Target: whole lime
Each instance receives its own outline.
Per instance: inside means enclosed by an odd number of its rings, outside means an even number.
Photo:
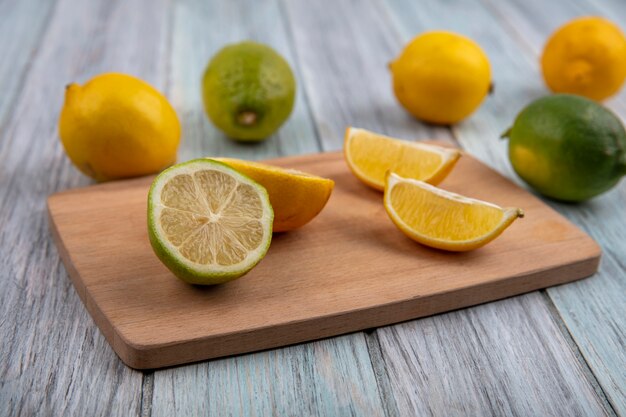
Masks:
[[[210,61],[205,71],[203,79],[203,96],[206,112],[211,121],[230,138],[241,141],[261,141],[276,131],[285,121],[292,111],[295,99],[296,82],[291,68],[281,55],[268,46],[250,41],[246,41],[224,47]]]
[[[509,136],[509,157],[513,167],[520,177],[540,193],[557,200],[573,202],[584,201],[600,194],[615,186],[626,173],[626,132],[621,122],[611,111],[591,100],[575,95],[559,94],[541,98],[533,102],[520,112],[513,125],[503,136]]]

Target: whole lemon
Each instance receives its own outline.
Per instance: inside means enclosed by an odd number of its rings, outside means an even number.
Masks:
[[[95,77],[82,86],[73,83],[66,87],[65,102],[60,116],[59,129],[60,138],[67,154],[76,167],[85,174],[99,181],[133,177],[155,173],[167,167],[175,162],[181,131],[179,120],[174,110],[163,95],[147,83],[133,76],[117,73],[105,73]]]
[[[250,41],[238,43],[226,46],[213,57],[206,68],[203,79],[203,96],[206,112],[212,122],[229,137],[236,140],[253,142],[265,139],[277,130],[289,116],[293,108],[295,97],[296,82],[291,68],[281,55],[268,46]]]
[[[491,80],[491,72],[488,58],[478,44],[466,37],[450,32],[436,31],[425,33],[413,39],[405,48],[399,57],[390,64],[393,80],[394,93],[402,106],[417,118],[427,122],[442,124],[452,124],[460,121],[477,109],[489,91]]]
[[[597,17],[583,17],[572,21],[557,30],[550,38],[545,46],[541,60],[542,70],[545,81],[549,88],[554,92],[578,94],[599,101],[603,100],[618,92],[626,78],[626,38],[619,28],[611,22],[605,19]]]

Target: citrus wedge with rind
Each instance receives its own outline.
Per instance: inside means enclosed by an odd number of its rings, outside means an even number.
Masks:
[[[384,206],[393,223],[408,237],[426,246],[451,251],[468,251],[482,247],[497,237],[518,218],[523,217],[523,211],[518,208],[503,208],[491,203],[462,196],[436,187],[421,181],[403,178],[391,172],[387,177],[384,198]]]
[[[346,130],[344,142],[344,156],[347,164],[356,177],[369,186],[381,191],[385,188],[385,175],[387,171],[395,172],[403,177],[417,179],[435,185],[441,182],[450,172],[462,153],[457,149],[397,139],[375,133],[359,128],[350,127]]]
[[[148,231],[151,244],[157,256],[179,279],[192,284],[209,285],[223,283],[240,277],[253,268],[265,255],[270,245],[272,234],[273,211],[266,190],[253,180],[222,163],[206,159],[198,159],[176,165],[164,171],[154,180],[148,195]]]
[[[317,176],[293,169],[288,169],[262,163],[230,158],[212,158],[228,165],[251,178],[266,188],[274,211],[273,232],[283,232],[299,228],[308,223],[321,212],[330,198],[334,185],[334,180]]]

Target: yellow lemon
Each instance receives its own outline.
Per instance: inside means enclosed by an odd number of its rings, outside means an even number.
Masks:
[[[344,156],[348,166],[357,178],[372,188],[383,191],[385,186],[385,176],[388,171],[393,171],[403,176],[420,180],[433,184],[438,184],[449,174],[461,155],[460,150],[392,138],[357,128],[349,127],[346,131],[344,142]]]
[[[477,43],[463,36],[451,32],[437,31],[423,34],[413,39],[405,48],[399,57],[390,64],[393,80],[393,91],[403,107],[417,118],[427,122],[442,124],[451,124],[461,121],[477,109],[489,91],[491,80],[491,72],[488,57]]]
[[[226,164],[257,182],[267,190],[274,213],[273,231],[278,232],[292,230],[304,226],[320,213],[329,199],[334,186],[334,181],[292,169],[287,169],[261,163],[229,158],[210,158]]]
[[[384,206],[393,223],[408,237],[427,246],[450,251],[466,251],[476,249],[485,245],[500,235],[516,219],[523,216],[523,211],[518,208],[502,208],[490,203],[462,196],[433,186],[421,181],[403,178],[392,173],[387,176],[384,198]]]
[[[599,101],[603,100],[617,93],[626,79],[626,38],[620,29],[613,23],[605,19],[597,17],[583,17],[572,21],[557,30],[549,39],[544,49],[541,61],[543,75],[547,85],[553,92],[578,94]]]
[[[180,123],[174,110],[163,95],[144,81],[128,75],[116,73],[107,73],[95,77],[84,85],[72,84],[67,86],[64,105],[60,115],[59,132],[61,140],[67,154],[76,167],[85,174],[99,181],[133,177],[155,173],[174,163],[181,133]]]

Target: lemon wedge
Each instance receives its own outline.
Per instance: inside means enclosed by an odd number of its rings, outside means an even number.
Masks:
[[[349,127],[346,131],[344,143],[344,157],[349,167],[356,177],[369,186],[378,190],[384,190],[385,184],[385,172],[391,171],[407,178],[412,178],[434,184],[440,183],[450,172],[461,155],[460,150],[396,139],[354,127]]]
[[[408,237],[426,246],[451,251],[469,251],[483,246],[499,236],[515,220],[525,214],[518,208],[502,208],[494,204],[462,196],[433,186],[421,181],[403,178],[395,173],[388,174],[384,195],[384,206],[393,223]]]
[[[334,187],[334,181],[329,179],[309,174],[298,170],[282,168],[262,163],[230,158],[211,158],[226,164],[249,177],[261,185],[267,190],[274,214],[273,232],[287,231],[302,227],[308,223],[320,213],[329,199]]]

